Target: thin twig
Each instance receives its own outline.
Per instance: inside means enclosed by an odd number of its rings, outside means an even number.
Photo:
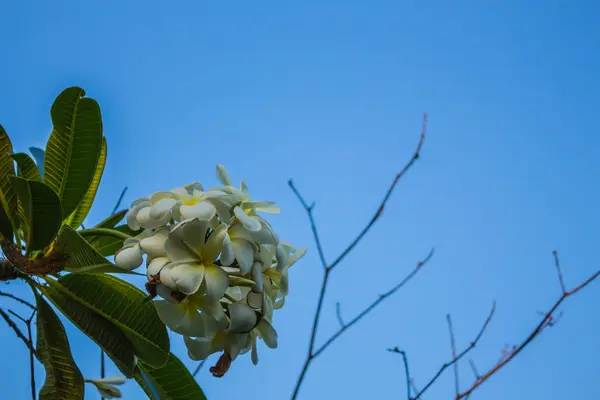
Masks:
[[[451,315],[447,314],[446,316],[447,320],[451,344],[452,358],[452,362],[454,369],[455,386],[455,390],[456,396],[460,393],[459,376],[456,348],[455,341],[454,333]]]
[[[419,141],[416,149],[413,155],[409,161],[399,173],[394,178],[375,214],[365,227],[343,252],[338,256],[332,264],[328,265],[325,256],[314,218],[313,213],[315,203],[309,205],[296,188],[292,180],[287,181],[290,187],[297,197],[307,213],[320,258],[324,271],[318,302],[313,322],[309,343],[309,347],[306,358],[296,383],[291,399],[296,399],[301,385],[312,360],[321,352],[343,332],[359,320],[379,303],[384,297],[375,302],[348,324],[343,327],[334,335],[318,350],[314,353],[315,341],[320,319],[321,312],[329,278],[331,272],[354,248],[367,233],[382,214],[384,208],[393,191],[400,179],[412,166],[420,156],[420,152],[425,138],[427,115],[425,112],[423,119],[423,125]],[[392,289],[391,293],[398,289]]]
[[[410,377],[409,367],[407,357],[405,351],[400,350],[398,349],[400,348],[396,347],[392,349],[388,349],[388,351],[396,353],[401,354],[403,358],[405,373],[406,378],[407,396],[407,400],[411,400],[411,387],[412,381]]]
[[[201,369],[205,363],[206,361],[206,359],[203,359],[196,368],[193,373],[194,378],[195,377]]]
[[[558,251],[554,250],[553,253],[556,268],[561,288],[563,295],[566,291],[566,288],[563,277],[557,252]]]
[[[0,315],[5,321],[13,330],[16,334],[25,344],[31,352],[35,355],[36,353],[34,348],[32,344],[25,336],[17,326],[15,323],[4,310],[0,308]]]
[[[34,352],[30,351],[29,353],[30,371],[30,383],[32,398],[32,400],[36,400],[36,392],[35,371]],[[33,319],[36,313],[37,309],[34,309],[32,313],[26,323],[28,335],[28,340],[31,345],[33,345],[32,336],[32,327],[31,327]]]
[[[346,325],[345,324],[341,315],[341,307],[340,302],[336,302],[336,315],[341,328],[342,328]]]
[[[496,307],[496,303],[494,301],[492,309],[484,323],[478,334],[468,347],[466,348],[451,361],[444,364],[433,377],[424,387],[421,391],[417,392],[416,396],[411,400],[418,400],[437,380],[447,368],[453,365],[460,360],[475,347],[483,335],[489,324],[495,312]]]
[[[434,254],[434,249],[432,248],[426,258],[421,261],[419,261],[417,265],[402,281],[380,296],[343,327],[334,334],[321,346],[314,352],[313,357],[314,358],[320,354],[340,336],[348,329],[350,328],[361,319],[370,312],[382,302],[401,288],[414,277],[431,258]]]
[[[125,187],[121,193],[116,204],[113,209],[112,214],[115,214],[117,211],[128,188],[129,187]]]
[[[33,310],[34,310],[37,308],[30,303],[12,294],[0,291],[0,296],[3,296],[8,297],[15,300],[24,305],[25,305]]]
[[[469,363],[474,375],[476,380],[480,379],[481,376],[478,371],[475,364],[472,359],[468,359]]]
[[[105,378],[105,357],[104,352],[101,348],[100,366],[100,370],[101,368],[100,374],[102,379]],[[105,397],[103,396],[102,395],[101,400],[105,400]]]
[[[466,398],[482,384],[512,360],[547,327],[548,327],[554,313],[564,300],[578,292],[584,288],[593,281],[600,275],[600,271],[598,271],[572,290],[563,292],[561,296],[544,316],[541,321],[527,338],[518,346],[511,351],[508,356],[502,359],[489,370],[473,383],[471,387],[457,396],[457,400],[464,398]]]

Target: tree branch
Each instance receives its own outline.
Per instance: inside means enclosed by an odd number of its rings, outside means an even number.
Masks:
[[[346,325],[345,324],[341,315],[341,306],[339,302],[337,302],[336,305],[336,315],[341,328],[342,328]]]
[[[405,373],[406,378],[407,394],[407,400],[411,400],[411,387],[412,381],[410,377],[408,362],[407,357],[405,351],[400,350],[398,349],[400,348],[396,347],[392,349],[388,349],[389,353],[390,352],[401,354],[403,358]]]
[[[23,341],[30,351],[31,352],[36,356],[36,352],[31,341],[26,338],[25,336],[17,326],[15,323],[4,310],[0,308],[0,315],[5,321],[13,330],[19,338]]]
[[[420,156],[420,152],[425,138],[427,118],[426,112],[423,118],[423,123],[420,138],[416,149],[413,155],[409,161],[399,173],[394,178],[375,214],[359,234],[337,258],[328,266],[325,256],[314,218],[313,213],[315,203],[309,205],[298,191],[291,179],[287,182],[295,194],[307,213],[320,258],[324,271],[318,302],[310,337],[308,353],[292,394],[292,400],[296,399],[301,385],[312,360],[334,341],[338,336],[360,319],[381,302],[387,295],[384,296],[375,302],[349,323],[343,327],[315,352],[314,351],[316,335],[318,329],[321,312],[326,291],[331,271],[347,256],[367,233],[382,214],[384,208],[393,191],[400,179],[412,166]],[[395,289],[392,289],[389,294],[395,292],[403,283]]]
[[[452,354],[452,363],[454,367],[455,389],[456,397],[460,391],[459,379],[458,364],[456,361],[457,357],[454,334],[452,321],[450,313],[446,315],[447,320],[449,333],[450,337]]]
[[[193,376],[195,377],[201,369],[205,363],[206,362],[206,358],[202,360],[196,368],[194,372],[193,371]]]
[[[37,308],[30,303],[14,295],[0,291],[0,296],[5,296],[17,301],[22,304],[25,305],[33,310],[34,310]]]
[[[469,397],[468,396],[492,376],[512,360],[547,327],[554,323],[553,315],[564,300],[580,291],[593,281],[600,275],[600,271],[598,271],[576,287],[569,291],[565,290],[561,271],[558,262],[558,258],[555,250],[555,263],[557,267],[557,271],[563,292],[561,296],[544,316],[540,322],[526,339],[518,346],[511,351],[508,356],[502,359],[495,365],[472,384],[470,388],[463,392],[458,394],[456,398],[458,400]]]

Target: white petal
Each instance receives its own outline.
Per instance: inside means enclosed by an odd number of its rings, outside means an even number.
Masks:
[[[167,263],[160,269],[159,278],[160,282],[167,287],[172,291],[178,290],[177,286],[174,280],[173,271],[173,263]],[[170,292],[169,295],[170,297]]]
[[[170,288],[163,284],[157,284],[156,287],[156,294],[164,300],[174,304],[178,304],[180,302],[175,300],[172,296],[173,289]]]
[[[262,292],[263,288],[263,280],[262,267],[262,263],[258,262],[255,262],[252,267],[252,280],[256,283],[253,288],[254,291],[258,292]]]
[[[259,360],[258,361],[257,346],[257,340],[255,336],[252,340],[252,348],[251,359],[254,365],[257,365]]]
[[[266,320],[271,321],[273,313],[274,307],[273,301],[269,295],[265,292],[263,298],[263,303],[262,312],[263,318],[268,319]]]
[[[215,265],[209,265],[204,268],[205,272],[204,281],[204,288],[206,296],[209,301],[217,301],[221,299],[229,286],[229,278],[228,274],[219,267]]]
[[[263,305],[263,293],[260,293],[252,291],[248,293],[247,298],[247,303],[252,309],[257,310],[257,311],[261,309]]]
[[[188,354],[191,359],[196,361],[205,359],[212,354],[218,352],[223,351],[224,345],[222,340],[213,340],[206,338],[201,338],[193,339],[189,337],[184,337],[184,341],[186,346],[188,350]]]
[[[195,204],[190,206],[186,205],[181,205],[179,209],[182,218],[185,219],[198,218],[202,220],[210,221],[214,217],[216,213],[216,209],[214,205],[207,201],[200,201]]]
[[[166,197],[159,200],[151,207],[150,212],[150,217],[154,219],[161,219],[165,217],[165,214],[169,215],[172,208],[177,202],[176,198],[170,197]]]
[[[254,252],[252,244],[244,240],[233,240],[232,244],[234,251],[235,257],[238,262],[242,275],[247,275],[250,271],[253,263],[254,257]]]
[[[240,185],[240,189],[245,195],[249,197],[249,190],[247,185],[245,181],[246,180],[242,180]]]
[[[283,269],[287,267],[288,259],[288,253],[286,249],[282,246],[278,244],[276,252],[277,267],[277,271],[281,272]]]
[[[233,361],[241,352],[242,352],[246,344],[247,340],[249,336],[246,332],[241,334],[230,334],[226,343],[226,348],[227,352]]]
[[[173,304],[164,300],[157,300],[154,302],[159,317],[171,330],[177,333],[188,336],[203,336],[205,333],[204,321],[199,312],[186,301],[179,304]]]
[[[215,322],[221,330],[226,329],[228,323],[226,315],[223,309],[223,307],[219,301],[211,301],[205,298],[201,298],[197,295],[193,296],[193,300],[200,298],[200,301],[194,301],[194,304],[205,314],[211,317]]]
[[[223,248],[221,254],[220,261],[222,266],[229,267],[235,260],[234,251],[230,237],[226,232],[223,244]]]
[[[101,396],[102,397],[108,399],[119,398],[123,397],[121,391],[117,388],[113,386],[105,384],[95,384],[95,385],[99,392]]]
[[[249,232],[242,224],[236,224],[229,229],[228,233],[233,241],[234,240],[240,239],[245,240],[249,242],[253,242],[253,233]]]
[[[272,265],[276,252],[276,247],[273,245],[268,245],[270,244],[264,245],[265,244],[261,245],[260,246],[260,260],[263,264],[263,271],[267,269]]]
[[[307,248],[303,248],[296,250],[289,258],[287,264],[288,262],[288,267],[291,267],[293,265],[301,258],[306,254],[307,250]]]
[[[208,227],[208,221],[196,219],[185,220],[176,225],[171,231],[168,238],[165,243],[165,250],[168,258],[173,262],[195,260],[200,261],[202,257],[202,253],[205,243],[205,238]]]
[[[274,309],[280,309],[284,306],[285,302],[285,296],[280,296],[282,297],[277,298],[274,303]]]
[[[224,185],[231,186],[233,185],[228,173],[224,166],[222,164],[218,164],[217,167],[217,179]]]
[[[148,264],[147,269],[147,276],[150,281],[154,275],[159,275],[162,268],[169,262],[168,258],[164,257],[153,258]]]
[[[279,285],[281,290],[284,295],[288,295],[289,290],[289,286],[288,269],[286,268],[281,272],[281,276]]]
[[[167,227],[156,232],[151,236],[140,241],[140,246],[143,251],[147,254],[150,259],[153,259],[157,257],[162,257],[166,256],[165,247],[165,243],[167,239],[169,234],[169,230]]]
[[[211,263],[216,260],[218,256],[221,252],[223,248],[224,241],[227,234],[227,225],[223,223],[219,225],[216,229],[212,231],[207,241],[204,250],[202,259],[204,262]]]
[[[171,276],[177,288],[177,290],[185,294],[189,295],[197,292],[203,280],[205,273],[205,269],[202,265],[196,264],[180,264],[171,268]]]
[[[247,229],[252,232],[256,232],[260,231],[262,227],[260,223],[257,218],[248,216],[238,205],[234,209],[234,213],[236,217],[243,225]]]
[[[135,243],[119,250],[115,255],[115,265],[121,268],[132,270],[140,266],[143,262],[143,256],[142,251],[138,243]]]
[[[243,203],[244,209],[251,209],[262,212],[274,214],[278,214],[280,211],[279,205],[278,207],[275,202],[269,201],[248,201]]]
[[[98,383],[102,383],[116,385],[121,385],[125,383],[127,379],[123,376],[110,376],[112,377],[101,378],[103,379],[94,380],[94,382]]]
[[[143,207],[138,213],[136,218],[139,225],[140,226],[145,229],[155,229],[161,227],[165,225],[169,222],[170,216],[167,212],[163,215],[162,215],[155,219],[151,215],[151,207]]]
[[[277,333],[270,323],[263,318],[259,323],[256,328],[259,332],[261,337],[265,343],[269,348],[277,348],[277,341],[278,337]]]
[[[194,182],[184,186],[184,188],[188,193],[192,193],[195,191],[204,191],[204,189],[202,185],[198,182]]]
[[[228,305],[229,314],[230,318],[230,325],[228,331],[236,333],[241,333],[248,332],[253,329],[256,325],[257,321],[257,316],[255,311],[247,305],[242,303],[234,303]]]
[[[177,198],[182,199],[183,199],[190,195],[189,194],[185,187],[181,187],[173,189],[170,192],[176,196]]]

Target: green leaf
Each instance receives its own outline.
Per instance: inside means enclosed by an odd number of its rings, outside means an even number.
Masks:
[[[0,206],[0,234],[5,238],[10,241],[12,241],[13,237],[13,228],[11,222],[6,213],[4,209],[4,207]]]
[[[61,322],[50,306],[43,300],[41,296],[37,295],[37,339],[36,352],[46,371],[46,378],[43,386],[39,393],[39,400],[53,400],[57,399],[66,400],[83,399],[84,393],[84,381],[81,373],[73,359],[65,330]]]
[[[74,212],[69,217],[66,223],[76,229],[83,223],[89,212],[95,199],[98,188],[102,177],[106,162],[107,152],[106,140],[103,136],[101,151],[98,160],[93,178],[88,190],[83,199]]]
[[[29,149],[34,158],[41,177],[43,178],[43,171],[45,154],[44,150],[41,149],[36,147],[29,147]]]
[[[129,283],[110,275],[82,274],[70,274],[62,277],[57,282],[47,277],[47,282],[70,297],[96,312],[116,325],[124,332],[134,346],[136,354],[141,360],[155,367],[159,367],[167,363],[169,351],[169,338],[165,326],[158,317],[154,306],[146,294]]]
[[[102,348],[119,369],[123,375],[129,378],[133,377],[135,368],[134,351],[132,344],[121,330],[115,325],[108,320],[92,310],[67,296],[60,291],[51,286],[47,286],[40,288],[44,294],[54,305],[58,309],[76,326]]]
[[[114,213],[110,216],[96,225],[95,224],[95,228],[113,228],[124,218],[128,211],[129,210],[125,209]]]
[[[167,364],[159,368],[154,368],[142,362],[138,364],[141,371],[136,371],[135,378],[138,383],[150,398],[157,398],[147,381],[144,379],[143,372],[159,396],[159,400],[206,400],[206,397],[194,378],[189,371],[177,357],[171,353]]]
[[[105,236],[101,236],[87,237],[86,239],[91,246],[98,252],[104,256],[110,256],[114,255],[116,251],[120,249],[123,245],[124,240],[113,236],[103,235]],[[119,225],[112,229],[128,234],[126,235],[133,236],[131,237],[138,235],[142,231],[134,231],[126,225]]]
[[[17,176],[30,180],[38,181],[42,181],[40,174],[36,165],[32,158],[28,155],[24,153],[12,153],[11,156],[17,163]]]
[[[58,195],[63,205],[64,216],[68,216],[76,209],[86,194],[93,180],[102,145],[102,125],[100,109],[96,101],[90,98],[84,98],[85,91],[78,87],[71,87],[64,90],[56,99],[51,108],[51,116],[54,127],[47,144],[44,165],[44,180]]]
[[[64,225],[56,241],[55,250],[64,254],[67,256],[67,264],[65,269],[70,272],[77,273],[132,273],[132,271],[117,267],[109,261],[97,251],[76,231],[67,225]]]
[[[17,230],[19,226],[18,209],[18,201],[17,194],[10,181],[9,176],[15,176],[13,160],[10,155],[12,151],[12,144],[6,132],[0,124],[0,206],[4,209],[4,213],[12,226],[10,230],[4,225],[1,232],[7,239],[12,240],[12,233]]]
[[[43,249],[53,241],[60,227],[62,219],[62,210],[60,200],[51,188],[41,182],[23,179],[19,177],[13,176],[10,181],[17,192],[23,208],[24,217],[28,227],[28,234],[26,238],[28,252]]]

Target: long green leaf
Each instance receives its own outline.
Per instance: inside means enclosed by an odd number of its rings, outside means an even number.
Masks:
[[[89,188],[83,199],[75,210],[67,220],[67,224],[76,229],[83,223],[89,212],[95,199],[98,188],[102,177],[106,162],[107,154],[107,149],[106,140],[103,136],[101,151],[98,160],[93,178]]]
[[[12,153],[11,156],[17,164],[17,176],[21,177],[25,179],[38,181],[42,181],[39,171],[34,161],[28,154],[24,153]]]
[[[111,256],[115,254],[123,245],[124,240],[116,237],[107,235],[100,236],[88,237],[86,239],[93,248],[98,252],[104,256]],[[126,225],[120,225],[112,229],[116,230],[126,234],[130,236],[135,236],[142,232],[140,231],[134,231]]]
[[[2,233],[7,239],[12,240],[12,233],[19,228],[18,205],[17,193],[12,186],[9,177],[15,175],[13,160],[10,155],[12,151],[12,144],[4,128],[0,124],[0,205],[3,209],[12,227],[9,231],[5,226]]]
[[[4,209],[4,207],[0,206],[0,234],[5,238],[10,241],[12,241],[13,237],[13,228],[10,220]]]
[[[66,270],[70,272],[79,273],[132,273],[131,271],[118,267],[110,262],[90,245],[77,231],[65,224],[60,232],[56,242],[55,249],[67,256]]]
[[[41,296],[37,296],[37,339],[36,352],[46,371],[46,378],[43,386],[39,393],[39,400],[70,400],[83,399],[84,393],[84,382],[81,373],[73,359],[68,340],[63,325],[50,306],[43,300]]]
[[[102,145],[102,125],[100,109],[96,101],[90,98],[84,98],[85,91],[78,87],[70,87],[61,92],[51,107],[51,116],[54,127],[47,144],[44,165],[44,180],[58,195],[63,205],[64,215],[69,216],[78,206],[86,194],[92,182],[95,172]]]
[[[159,318],[152,302],[147,301],[147,295],[136,287],[122,280],[110,275],[84,274],[70,274],[62,277],[57,282],[48,277],[47,282],[70,297],[96,312],[116,325],[121,329],[133,344],[137,356],[143,361],[155,367],[159,367],[167,363],[169,351],[169,338],[165,326]]]
[[[34,158],[41,177],[43,178],[43,171],[45,154],[44,150],[41,149],[36,147],[29,147],[29,149]]]
[[[25,179],[19,177],[13,176],[10,181],[17,192],[23,208],[23,212],[28,228],[28,235],[26,238],[28,252],[43,249],[53,241],[60,227],[62,219],[62,210],[60,201],[55,192],[44,183]]]
[[[97,313],[78,302],[67,296],[60,291],[51,286],[45,286],[40,289],[54,305],[58,309],[76,326],[102,348],[119,369],[123,375],[129,378],[133,377],[135,368],[134,351],[132,344],[119,328],[111,322]]]
[[[142,374],[143,372],[157,393],[160,400],[205,400],[206,398],[203,392],[189,371],[177,357],[171,353],[167,364],[159,368],[154,368],[142,362],[138,364],[141,371],[136,371],[135,378],[142,388],[150,398],[155,398],[156,396]]]
[[[98,228],[113,228],[124,218],[127,213],[128,209],[125,209],[114,213],[110,216],[93,227]]]

